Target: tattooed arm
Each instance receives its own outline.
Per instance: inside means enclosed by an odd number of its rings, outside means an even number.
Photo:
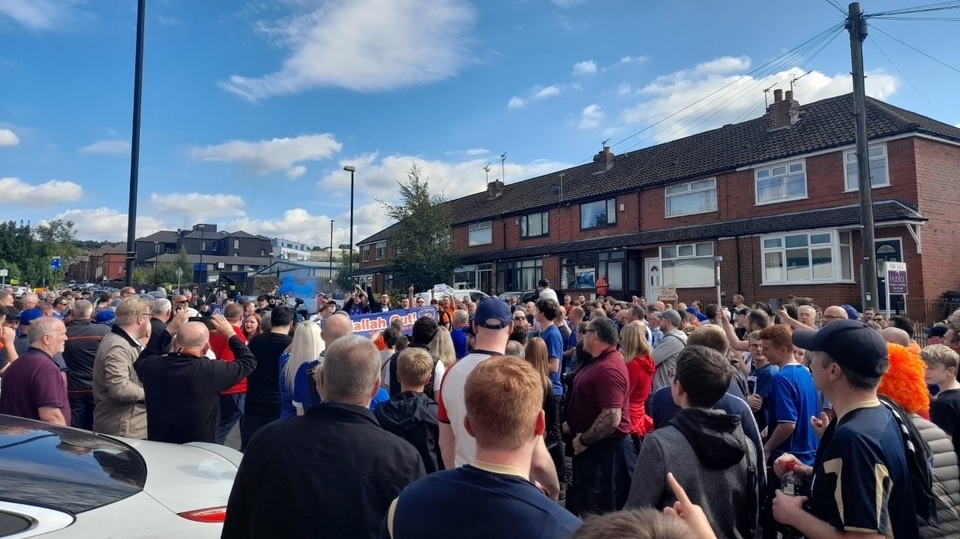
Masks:
[[[620,408],[603,409],[600,414],[590,428],[584,433],[580,434],[580,442],[585,445],[589,445],[600,441],[612,434],[619,424],[621,419],[622,409]]]

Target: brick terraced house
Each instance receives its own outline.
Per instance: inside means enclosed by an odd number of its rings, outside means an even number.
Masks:
[[[727,299],[740,292],[750,301],[795,295],[810,296],[822,304],[860,304],[861,246],[852,94],[803,105],[779,91],[762,117],[616,156],[606,147],[590,163],[508,185],[495,181],[483,192],[450,201],[454,244],[464,263],[451,280],[490,293],[533,289],[540,278],[549,278],[556,289],[588,296],[596,291],[596,281],[603,273],[609,283],[609,294],[626,300],[636,294],[655,301],[662,286],[675,286],[681,300],[714,298],[715,257],[720,255],[722,290]],[[960,206],[960,129],[873,99],[868,99],[869,160],[873,191],[877,264],[887,261],[907,262],[911,297],[933,297],[960,287],[960,228],[955,217]],[[391,227],[357,243],[361,253],[358,275],[377,290],[390,289],[389,259],[393,252]]]

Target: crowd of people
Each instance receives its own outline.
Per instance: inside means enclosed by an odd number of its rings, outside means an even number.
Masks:
[[[321,296],[311,317],[265,295],[246,303],[219,297],[223,313],[210,316],[203,301],[188,291],[168,299],[139,295],[132,287],[96,298],[86,294],[23,294],[17,306],[10,291],[0,291],[0,412],[107,434],[172,443],[223,442],[238,423],[244,456],[229,499],[223,537],[308,536],[319,530],[332,537],[445,537],[449,536],[628,537],[960,537],[960,381],[960,310],[920,334],[911,319],[843,305],[818,306],[806,298],[748,306],[739,294],[729,306],[655,302],[558,294],[542,279],[534,301],[458,298],[380,295],[372,308],[369,293],[357,288],[342,305]],[[368,338],[355,334],[351,315],[427,306],[437,309],[405,329],[399,321]]]

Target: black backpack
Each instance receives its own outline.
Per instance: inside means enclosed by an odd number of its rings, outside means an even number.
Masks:
[[[917,518],[920,525],[924,525],[936,527],[938,523],[936,509],[936,498],[933,492],[932,478],[933,456],[930,447],[923,439],[906,412],[886,396],[879,396],[879,400],[891,412],[899,427],[902,435],[905,455],[911,482],[911,486],[916,505]]]

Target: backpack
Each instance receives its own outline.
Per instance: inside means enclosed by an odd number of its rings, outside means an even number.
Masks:
[[[903,439],[904,451],[910,477],[912,490],[916,505],[917,518],[920,525],[937,526],[936,498],[933,492],[932,470],[933,466],[933,455],[928,444],[921,436],[906,412],[886,396],[879,395],[879,400],[891,413],[900,428]]]

